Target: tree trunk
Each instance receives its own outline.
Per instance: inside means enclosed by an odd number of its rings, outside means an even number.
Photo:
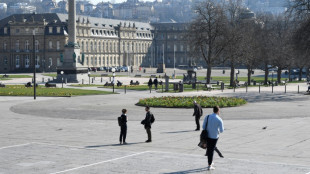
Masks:
[[[235,70],[234,63],[231,63],[231,67],[230,78],[230,86],[233,87],[234,85],[234,80]]]
[[[310,67],[307,67],[306,71],[306,75],[307,81],[310,81],[310,70],[309,72]]]
[[[292,77],[292,69],[290,67],[288,70],[288,74],[289,82],[293,81],[292,80],[291,75]]]
[[[210,63],[207,65],[207,77],[206,75],[207,84],[210,84],[211,78],[211,69],[212,67]]]
[[[269,70],[267,65],[266,63],[264,68],[265,70],[264,83],[264,85],[267,85],[268,80]]]
[[[251,83],[251,79],[252,69],[248,68],[248,82],[247,82],[249,86]]]
[[[282,73],[281,75],[282,71],[282,68],[279,67],[277,71],[277,79],[278,83],[281,83],[281,77]]]
[[[302,69],[304,68],[299,68],[299,81],[302,81]]]

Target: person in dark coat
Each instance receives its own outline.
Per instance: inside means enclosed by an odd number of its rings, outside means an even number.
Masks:
[[[201,106],[195,101],[193,101],[194,107],[194,111],[193,116],[195,116],[196,125],[197,127],[195,131],[199,131],[200,129],[200,118],[203,114],[203,111]]]
[[[126,109],[122,109],[121,121],[121,125],[120,127],[121,129],[119,141],[120,141],[120,144],[128,144],[126,143],[127,127],[127,119],[128,121],[127,116],[127,111]]]
[[[153,82],[153,83],[155,86],[156,91],[158,86],[158,81],[156,76]]]
[[[153,84],[152,79],[150,77],[148,84],[149,88],[151,88]]]
[[[150,111],[150,107],[148,106],[145,107],[146,115],[146,116],[144,120],[144,126],[146,130],[148,138],[146,141],[147,143],[152,142],[151,127],[151,121],[152,113]]]

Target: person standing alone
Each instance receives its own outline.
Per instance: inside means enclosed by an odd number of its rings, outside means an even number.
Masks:
[[[145,129],[146,129],[147,134],[148,138],[146,141],[146,143],[152,142],[151,128],[152,120],[153,118],[154,120],[154,117],[152,113],[150,112],[150,108],[151,107],[147,106],[145,107],[146,115],[146,116],[144,120],[143,119]]]
[[[217,142],[219,137],[219,133],[221,133],[224,131],[224,127],[222,119],[219,116],[220,110],[218,106],[216,106],[213,108],[213,112],[215,113],[209,115],[209,116],[210,117],[206,116],[203,123],[203,128],[204,130],[207,126],[208,135],[207,142],[207,147],[208,165],[208,170],[215,169],[212,165],[214,151],[216,147]],[[208,125],[205,124],[208,122]]]
[[[127,111],[126,109],[122,109],[122,115],[120,117],[120,127],[121,129],[119,141],[120,141],[120,144],[128,144],[126,143],[127,127]]]
[[[199,131],[200,129],[200,118],[203,114],[203,111],[201,106],[195,101],[193,101],[194,107],[194,111],[193,116],[195,116],[196,125],[197,127],[195,131]]]

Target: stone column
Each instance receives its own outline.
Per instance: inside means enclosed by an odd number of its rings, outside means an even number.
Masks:
[[[68,18],[68,26],[69,40],[69,44],[72,43],[76,43],[76,0],[68,0],[69,7]]]

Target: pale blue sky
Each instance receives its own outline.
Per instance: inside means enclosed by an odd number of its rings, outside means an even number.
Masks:
[[[126,1],[127,0],[89,0],[91,3],[96,4],[103,1],[104,2],[108,2],[108,1],[112,2],[115,1],[113,2],[118,3]],[[153,1],[155,0],[142,0],[144,1]],[[56,0],[58,2],[63,0]],[[139,0],[141,1],[143,1],[141,0]]]

